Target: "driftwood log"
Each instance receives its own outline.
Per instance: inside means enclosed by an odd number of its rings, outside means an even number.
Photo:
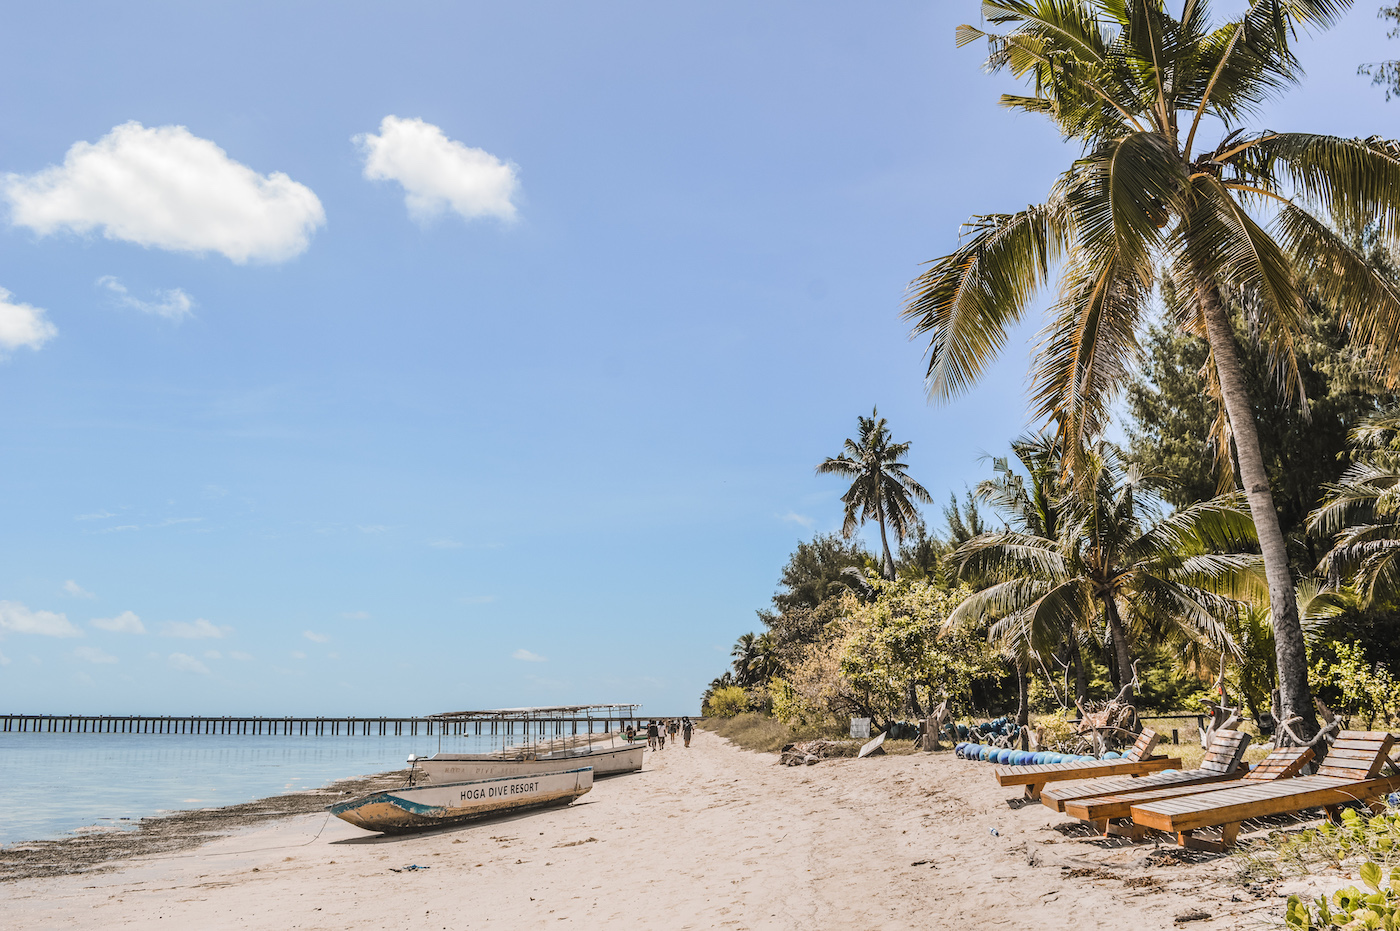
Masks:
[[[1135,705],[1130,700],[1133,692],[1140,687],[1137,664],[1133,662],[1131,679],[1123,685],[1118,695],[1106,702],[1087,702],[1080,698],[1075,699],[1081,718],[1077,732],[1092,739],[1095,754],[1100,756],[1115,745],[1120,747],[1136,738],[1141,729]]]
[[[940,749],[939,737],[944,727],[952,723],[952,715],[949,698],[944,691],[942,702],[923,723],[921,736],[918,745],[921,749],[932,751]]]

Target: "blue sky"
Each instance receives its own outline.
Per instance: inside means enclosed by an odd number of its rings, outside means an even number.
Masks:
[[[638,700],[657,713],[689,711],[773,591],[779,570],[798,540],[840,526],[839,481],[812,474],[876,403],[898,437],[912,441],[911,472],[940,499],[984,475],[981,453],[998,452],[1025,426],[1028,325],[984,385],[950,407],[923,401],[921,355],[898,316],[903,288],[925,261],[949,250],[965,217],[1039,201],[1071,155],[1045,123],[994,106],[1006,82],[980,72],[981,48],[953,49],[953,27],[978,16],[975,2],[876,4],[158,4],[13,7],[0,76],[12,90],[0,139],[0,346],[0,432],[0,704],[7,712],[405,714],[472,706]],[[1399,108],[1354,72],[1357,64],[1400,54],[1364,2],[1337,31],[1302,45],[1308,80],[1260,125],[1394,137]]]

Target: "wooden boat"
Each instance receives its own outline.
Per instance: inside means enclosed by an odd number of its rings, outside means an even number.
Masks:
[[[612,704],[517,708],[454,712],[432,716],[443,722],[443,731],[448,734],[489,736],[501,739],[500,749],[492,753],[438,753],[430,757],[409,757],[415,778],[433,785],[504,776],[561,772],[585,765],[592,767],[595,779],[641,770],[646,743],[617,743],[617,733],[626,721],[636,719],[636,704]],[[595,723],[604,726],[604,734],[594,733]],[[519,743],[512,742],[517,736],[524,739]]]
[[[572,748],[537,754],[523,754],[517,757],[506,757],[496,754],[465,754],[439,753],[427,758],[410,758],[409,762],[427,784],[440,784],[503,776],[560,772],[583,765],[592,766],[594,779],[638,771],[642,768],[646,746],[643,742],[617,746],[596,746]]]
[[[425,830],[529,809],[567,805],[592,789],[593,769],[586,766],[562,772],[511,776],[451,783],[413,786],[379,792],[327,807],[331,813],[358,827],[384,833],[402,833]]]

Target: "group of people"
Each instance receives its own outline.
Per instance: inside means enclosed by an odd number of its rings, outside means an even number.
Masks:
[[[664,749],[668,740],[674,744],[678,735],[683,739],[684,745],[689,748],[695,726],[687,716],[678,720],[671,719],[660,721],[655,720],[649,721],[646,727],[647,745],[653,750]],[[625,730],[626,740],[630,743],[637,739],[639,734],[630,723]]]

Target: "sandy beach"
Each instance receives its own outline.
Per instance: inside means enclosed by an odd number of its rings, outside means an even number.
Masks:
[[[370,835],[324,814],[301,814],[230,834],[193,848],[105,865],[94,872],[0,883],[0,925],[8,929],[96,928],[413,929],[612,927],[671,929],[890,929],[930,927],[1124,929],[1171,928],[1190,911],[1208,913],[1187,927],[1245,928],[1280,915],[1279,889],[1251,891],[1228,881],[1231,869],[1210,855],[1182,855],[1172,846],[1094,838],[1042,805],[1015,806],[982,765],[957,760],[949,753],[836,760],[794,769],[776,765],[776,755],[745,752],[702,730],[691,747],[649,752],[643,773],[599,781],[592,792],[570,807],[426,834],[390,838]]]

